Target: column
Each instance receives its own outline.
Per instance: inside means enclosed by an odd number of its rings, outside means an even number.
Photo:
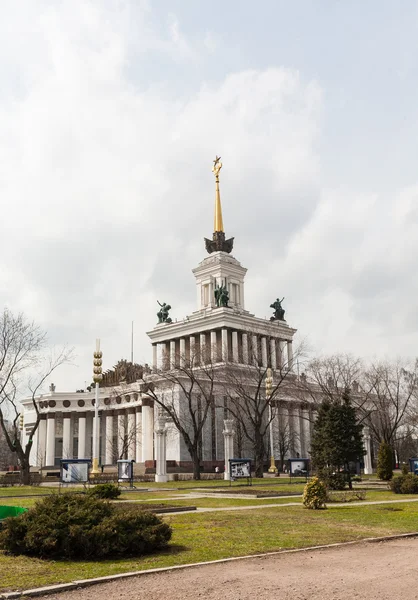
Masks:
[[[204,333],[203,333],[201,334],[200,335],[200,363],[202,366],[207,363],[206,362],[206,337]]]
[[[158,368],[158,349],[157,344],[153,344],[152,346],[153,358],[153,370],[157,370]]]
[[[105,444],[105,465],[111,465],[115,464],[113,431],[114,430],[113,417],[113,411],[108,411],[110,412],[106,412],[105,421],[105,435],[106,439]]]
[[[256,335],[252,335],[252,350],[251,363],[255,365],[258,365],[258,340]]]
[[[238,363],[239,362],[238,343],[238,332],[233,330],[232,335],[232,359],[234,363]]]
[[[214,307],[214,283],[212,278],[209,283],[209,297],[208,306],[212,308]]]
[[[128,460],[135,460],[136,456],[136,425],[135,408],[129,408],[127,418],[127,433],[128,431],[127,440],[127,456]]]
[[[186,348],[185,339],[181,337],[179,345],[180,347],[180,357],[179,359],[180,363],[179,363],[181,368],[184,368],[186,364]]]
[[[46,464],[45,461],[46,444],[47,428],[47,422],[45,414],[41,414],[39,423],[38,428],[38,447],[37,451],[36,462],[35,460],[37,466],[42,467]]]
[[[363,431],[363,437],[366,453],[364,456],[364,474],[369,475],[373,473],[373,470],[371,458],[371,440],[369,428],[365,427]]]
[[[126,450],[125,439],[126,434],[125,421],[126,415],[124,409],[118,410],[117,425],[117,459],[123,459],[125,455]]]
[[[262,337],[261,340],[261,354],[262,366],[266,368],[267,368],[268,364],[267,359],[267,341],[265,337]]]
[[[189,341],[189,355],[190,365],[193,366],[197,366],[198,363],[196,355],[196,339],[194,336],[190,336]]]
[[[168,478],[167,476],[166,457],[166,438],[167,432],[165,419],[159,418],[156,422],[155,435],[156,433],[156,444],[155,448],[156,452],[156,469],[155,482],[167,482]]]
[[[276,345],[276,340],[274,339],[270,339],[270,358],[271,368],[274,370],[278,369],[277,368],[277,364]]]
[[[52,413],[47,415],[47,424],[46,447],[46,457],[45,464],[50,467],[54,466],[55,460],[55,415],[56,414]]]
[[[229,353],[228,344],[228,333],[227,329],[222,329],[221,337],[222,343],[222,361],[224,362],[228,362]]]
[[[243,364],[247,364],[249,363],[248,356],[248,337],[246,333],[243,333],[242,336],[242,348],[243,360]]]
[[[300,428],[299,409],[297,405],[291,404],[289,407],[289,421],[291,440],[292,458],[301,457],[301,433]]]
[[[212,364],[218,363],[217,362],[217,336],[216,331],[211,331],[210,334],[211,354],[211,360]]]
[[[278,367],[281,369],[286,366],[287,366],[287,360],[285,357],[285,355],[286,341],[282,340],[279,340],[279,348]]]
[[[233,458],[233,445],[234,437],[233,424],[233,420],[227,418],[224,422],[223,437],[224,435],[224,451],[225,463],[224,480],[230,480],[230,469],[229,460]]]
[[[169,367],[169,359],[167,347],[167,343],[165,342],[158,345],[161,347],[161,357],[162,369],[166,371]]]
[[[78,413],[78,459],[82,459],[86,458],[86,413]]]
[[[280,403],[277,415],[277,433],[275,436],[275,445],[276,455],[281,459],[281,470],[283,470],[286,458],[292,455],[291,448],[292,443],[291,434],[291,430],[289,420],[289,413],[288,408],[284,403]]]
[[[136,455],[135,459],[137,463],[142,462],[142,407],[136,407]]]
[[[288,341],[287,342],[287,359],[288,369],[289,371],[293,371],[293,352],[292,341],[290,340]]]
[[[153,408],[150,401],[143,400],[142,409],[142,462],[148,461],[152,461],[154,459],[153,444],[153,423],[154,419]]]
[[[172,341],[170,341],[170,369],[175,369],[176,365],[176,345],[174,340]]]
[[[63,459],[67,459],[72,458],[72,451],[71,449],[72,443],[70,432],[71,434],[71,414],[67,413],[63,413],[63,434],[62,457]]]
[[[308,407],[302,410],[302,419],[301,423],[303,428],[304,450],[304,457],[309,457],[310,444],[311,440],[310,425],[310,412]]]

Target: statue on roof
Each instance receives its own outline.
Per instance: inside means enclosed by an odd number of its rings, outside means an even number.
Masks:
[[[284,319],[285,311],[283,308],[281,303],[283,302],[284,298],[284,296],[280,301],[278,297],[269,307],[274,309],[274,313],[272,317],[269,319],[272,321],[276,320],[283,321]]]
[[[157,299],[157,302],[161,308],[160,309],[157,314],[158,319],[158,323],[170,323],[173,321],[172,320],[169,316],[169,311],[171,310],[171,306],[163,301],[162,305]]]
[[[228,307],[229,297],[229,293],[227,289],[226,284],[221,281],[221,285],[219,287],[215,281],[215,283],[214,294],[217,308],[218,307]]]

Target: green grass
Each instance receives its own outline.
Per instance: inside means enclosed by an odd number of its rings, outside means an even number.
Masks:
[[[166,516],[165,519],[173,526],[173,538],[169,550],[160,554],[136,559],[112,560],[97,562],[42,561],[25,557],[10,557],[0,553],[1,591],[22,589],[87,578],[158,567],[163,567],[290,548],[296,548],[408,532],[418,531],[418,502],[405,504],[358,506],[341,506],[337,510],[309,511],[300,506],[269,508],[262,510],[201,513]]]

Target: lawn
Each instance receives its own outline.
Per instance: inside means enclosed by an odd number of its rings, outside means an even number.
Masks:
[[[340,506],[338,510],[308,511],[300,506],[268,508],[262,510],[200,513],[169,515],[164,518],[173,526],[173,538],[169,550],[160,554],[136,559],[112,560],[100,562],[86,562],[44,561],[22,557],[10,557],[0,553],[0,591],[30,588],[61,582],[158,567],[163,567],[290,548],[296,548],[408,532],[418,531],[418,503],[360,506]]]

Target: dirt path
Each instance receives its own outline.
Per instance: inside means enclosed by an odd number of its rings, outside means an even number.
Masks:
[[[387,542],[355,544],[343,547],[248,559],[224,563],[136,577],[44,597],[50,600],[101,600],[105,598],[123,600],[259,600],[345,600],[349,598],[356,600],[416,600],[418,596],[414,575],[418,550],[418,537]]]

